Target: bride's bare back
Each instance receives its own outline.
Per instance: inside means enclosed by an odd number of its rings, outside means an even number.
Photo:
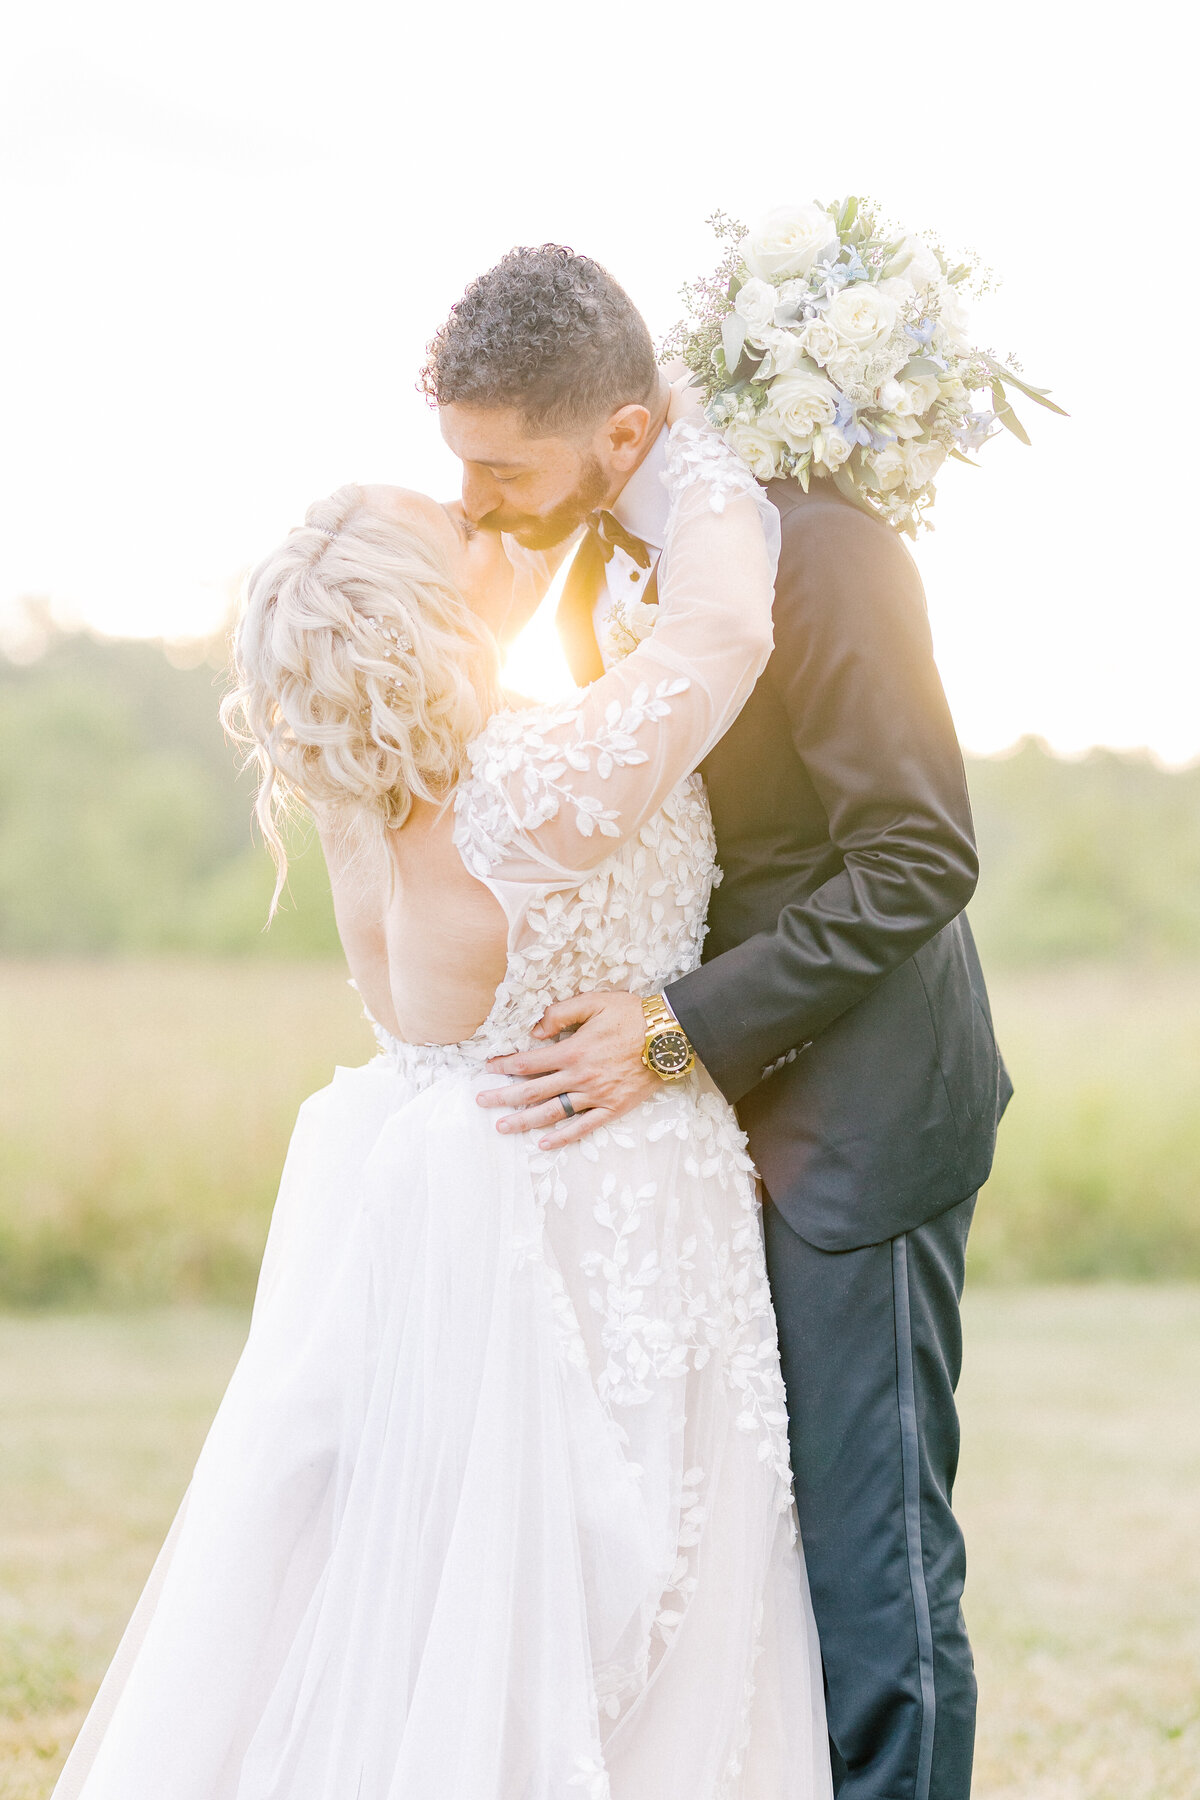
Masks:
[[[410,1043],[454,1043],[469,1039],[486,1020],[506,968],[508,931],[502,907],[485,886],[469,873],[453,840],[454,803],[439,806],[416,800],[404,826],[387,832],[382,842],[352,842],[326,828],[322,833],[339,930],[352,975],[370,1014],[392,1034]]]

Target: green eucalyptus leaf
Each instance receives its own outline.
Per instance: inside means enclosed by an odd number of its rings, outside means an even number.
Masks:
[[[882,273],[884,278],[900,275],[909,267],[913,260],[914,255],[913,251],[902,248],[885,263]]]
[[[844,467],[832,472],[832,479],[839,492],[859,510],[874,518],[881,516],[876,507],[868,501],[858,485]]]
[[[723,352],[727,371],[734,377],[742,355],[746,333],[746,325],[737,313],[731,312],[721,320],[721,335]]]
[[[952,458],[959,461],[970,468],[977,469],[982,466],[972,460],[956,448],[951,448],[949,453]]]
[[[1005,427],[1024,444],[1030,445],[1031,441],[1025,429],[1006,401],[1002,398],[994,407],[998,418]],[[996,389],[993,387],[993,397],[995,401]]]
[[[1065,410],[1048,398],[1050,389],[1035,387],[990,356],[985,354],[983,359],[993,376],[1009,381],[1034,402],[1062,417],[1070,416]]]
[[[1030,399],[1035,403],[1059,416],[1066,418],[1071,416],[1064,409],[1047,397],[1044,391],[1033,389],[1020,380],[1009,375],[1009,379]]]

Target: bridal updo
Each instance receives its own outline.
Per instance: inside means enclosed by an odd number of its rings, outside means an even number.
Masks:
[[[347,486],[309,507],[305,521],[252,574],[233,640],[233,687],[222,704],[222,721],[260,774],[254,811],[278,869],[273,913],[286,877],[287,858],[279,823],[295,803],[340,817],[345,825],[364,821],[381,830],[405,823],[415,799],[441,802],[462,774],[467,746],[501,704],[498,651],[492,635],[468,606],[432,533],[359,486]]]

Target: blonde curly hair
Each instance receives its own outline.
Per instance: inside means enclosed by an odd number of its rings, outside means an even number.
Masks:
[[[463,770],[467,746],[502,703],[497,642],[466,602],[433,535],[411,521],[373,505],[366,489],[351,484],[309,507],[304,523],[252,573],[233,639],[233,687],[221,704],[222,723],[260,773],[254,810],[278,871],[270,913],[273,917],[286,879],[287,856],[279,824],[296,803],[382,830],[403,825],[416,798],[440,803],[451,793]]]

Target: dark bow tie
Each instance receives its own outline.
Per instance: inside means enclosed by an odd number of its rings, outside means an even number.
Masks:
[[[621,548],[641,570],[649,569],[653,560],[652,552],[644,542],[629,532],[610,511],[600,509],[589,514],[585,522],[588,531],[596,540],[605,564],[610,561],[615,549]]]

